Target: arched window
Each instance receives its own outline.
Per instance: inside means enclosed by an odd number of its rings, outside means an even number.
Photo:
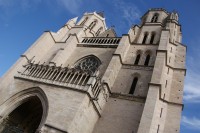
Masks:
[[[156,23],[158,20],[158,16],[160,15],[156,13],[156,15],[155,13],[151,20],[152,23]]]
[[[155,33],[152,33],[150,41],[150,44],[153,44],[155,36]]]
[[[139,63],[140,58],[140,54],[138,54],[135,61],[134,65],[138,65]]]
[[[130,94],[134,94],[135,89],[138,81],[138,78],[136,76],[133,80],[129,93]]]
[[[98,68],[100,66],[101,62],[97,57],[93,56],[89,56],[85,57],[81,59],[75,63],[75,67],[73,68],[81,69],[81,70],[90,72],[91,74],[95,72]]]
[[[102,30],[103,28],[104,27],[100,27],[96,33],[96,36],[98,36]]]
[[[96,20],[94,21],[90,24],[88,28],[92,30],[95,26],[97,22]]]
[[[145,33],[144,36],[142,43],[143,44],[145,44],[148,36],[148,33]]]
[[[144,65],[147,66],[148,66],[150,60],[150,56],[149,53],[146,57],[146,59]]]
[[[88,19],[88,17],[86,17],[81,23],[80,25],[84,25],[85,23]]]

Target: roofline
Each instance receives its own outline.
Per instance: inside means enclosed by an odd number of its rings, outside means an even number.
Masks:
[[[87,13],[84,13],[84,17],[86,15],[94,15],[101,20],[102,20],[103,23],[106,30],[107,30],[107,27],[105,22],[105,18],[101,16],[97,13],[95,12],[97,11],[90,13],[85,12]]]
[[[168,16],[169,14],[169,12],[163,8],[151,8],[139,19],[142,19],[145,15],[146,17],[146,13],[147,14],[151,11],[162,11],[166,13]]]

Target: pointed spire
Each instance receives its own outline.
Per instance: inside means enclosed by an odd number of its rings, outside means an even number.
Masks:
[[[104,11],[100,11],[102,12],[97,12],[97,14],[101,16],[103,19],[104,17]]]
[[[76,24],[78,17],[76,17],[71,19],[64,25],[71,25],[69,26]]]

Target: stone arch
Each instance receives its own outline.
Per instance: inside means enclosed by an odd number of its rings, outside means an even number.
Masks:
[[[103,27],[101,27],[97,30],[96,35],[97,37],[101,32],[103,29]]]
[[[91,30],[97,25],[98,21],[95,19],[89,26],[88,28]]]
[[[148,36],[149,36],[149,33],[148,32],[144,32],[142,42],[142,44],[146,44]]]
[[[46,121],[48,114],[48,112],[49,106],[47,97],[44,91],[39,87],[34,87],[32,88],[26,89],[21,91],[17,93],[12,96],[1,105],[0,106],[1,110],[0,111],[0,117],[1,115],[0,124],[1,124],[3,120],[4,119],[14,111],[21,105],[25,103],[31,99],[31,98],[36,97],[40,100],[42,107],[42,115],[41,120],[37,129],[37,132],[39,133],[39,132],[44,125]]]
[[[143,60],[144,58],[144,64],[145,66],[149,66],[151,64],[152,52],[151,50],[147,50],[144,54]]]
[[[129,94],[135,95],[134,94],[137,89],[139,80],[141,76],[140,74],[136,72],[137,73],[133,73],[132,76],[132,83],[130,87]]]
[[[131,75],[134,79],[134,77],[138,77],[138,79],[142,77],[141,76],[140,73],[136,72]]]
[[[137,50],[136,53],[134,63],[134,65],[139,65],[140,59],[141,61],[142,54],[142,50]]]
[[[156,36],[156,32],[155,31],[151,32],[150,43],[150,44],[154,44]]]
[[[82,26],[85,24],[88,19],[88,17],[85,17],[81,23],[79,24]]]
[[[146,57],[149,53],[149,55],[152,55],[152,51],[150,50],[146,50],[144,54]]]
[[[151,21],[153,23],[159,22],[158,21],[159,14],[157,13],[155,13],[152,18]]]

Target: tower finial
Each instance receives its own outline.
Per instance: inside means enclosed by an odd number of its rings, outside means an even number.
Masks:
[[[97,12],[98,16],[99,14],[103,19],[104,17],[104,11]]]

